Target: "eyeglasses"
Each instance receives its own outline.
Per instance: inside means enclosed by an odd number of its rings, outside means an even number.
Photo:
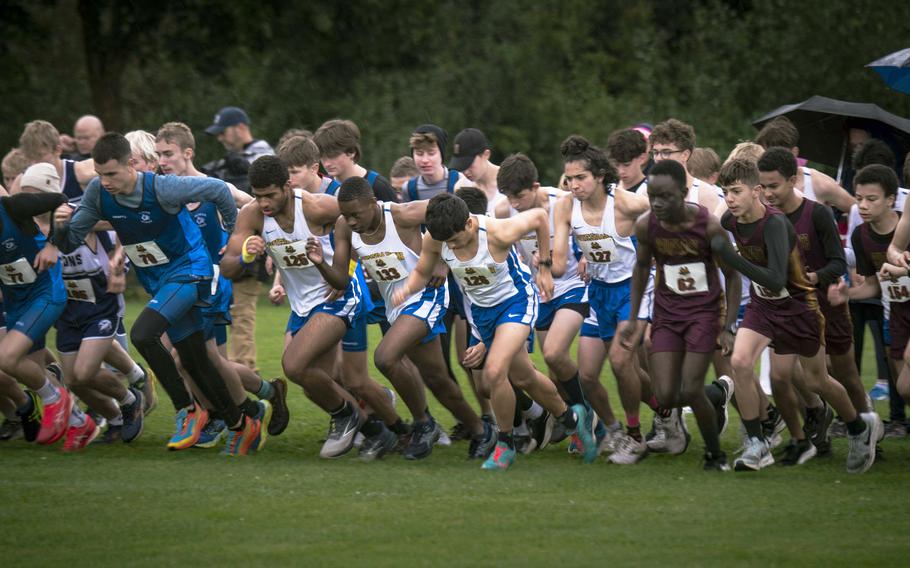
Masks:
[[[652,150],[650,153],[651,156],[655,158],[668,159],[673,155],[677,153],[681,153],[686,150],[679,150],[663,149],[661,150]]]

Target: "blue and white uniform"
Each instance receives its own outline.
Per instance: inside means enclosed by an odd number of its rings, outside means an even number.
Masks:
[[[59,262],[42,272],[36,272],[33,265],[36,256],[45,246],[46,238],[34,223],[34,236],[25,235],[0,201],[0,222],[2,226],[0,233],[0,289],[2,293],[8,332],[17,331],[23,333],[33,342],[30,353],[44,348],[46,333],[59,317],[66,305],[66,295]]]
[[[536,330],[548,330],[552,323],[558,310],[569,306],[585,316],[588,312],[587,305],[588,301],[587,288],[584,282],[578,275],[578,263],[575,255],[571,250],[567,257],[566,271],[562,276],[553,279],[554,286],[553,297],[547,301],[541,301],[539,305],[539,315],[535,326]],[[532,260],[539,250],[536,232],[526,234],[516,245],[524,262],[529,266],[533,266]],[[543,188],[547,192],[550,234],[550,250],[553,251],[555,226],[555,215],[556,203],[565,193],[555,188]],[[514,208],[510,208],[511,215],[519,214]],[[536,272],[532,267],[532,273]]]
[[[611,186],[607,191],[604,209],[600,224],[596,226],[586,223],[582,213],[582,203],[574,197],[571,220],[572,232],[576,242],[587,260],[587,272],[591,279],[588,290],[590,307],[596,312],[599,332],[602,339],[607,341],[612,339],[619,321],[628,319],[630,307],[631,276],[636,260],[635,239],[631,236],[622,236],[618,234],[615,223],[615,186]]]
[[[202,309],[205,339],[215,338],[217,346],[227,343],[227,333],[226,326],[231,324],[230,308],[232,301],[232,281],[220,274],[219,264],[222,256],[221,252],[227,243],[228,233],[222,226],[217,209],[212,202],[198,204],[196,208],[190,210],[190,214],[201,232],[205,245],[213,264],[213,277],[211,287],[211,294],[210,305]]]
[[[108,253],[96,237],[95,250],[84,243],[72,252],[61,255],[62,273],[66,289],[67,301],[66,308],[56,323],[57,334],[56,343],[58,352],[64,354],[77,352],[82,341],[98,339],[113,339],[120,328],[125,306],[122,295],[107,293],[109,266]]]
[[[443,319],[448,301],[448,287],[444,285],[440,287],[427,286],[424,290],[411,295],[397,307],[391,306],[391,296],[403,286],[409,274],[416,269],[419,254],[411,249],[402,241],[395,225],[390,203],[378,202],[384,217],[385,233],[382,241],[376,244],[366,244],[359,233],[352,232],[352,248],[357,254],[363,267],[377,286],[385,305],[385,315],[388,322],[393,325],[400,315],[408,315],[423,320],[429,331],[424,343],[445,331]]]
[[[473,258],[463,261],[457,258],[454,252],[443,241],[441,256],[448,266],[467,300],[472,319],[483,341],[489,347],[492,343],[497,326],[507,323],[521,323],[533,329],[537,317],[538,301],[537,292],[532,282],[530,269],[522,263],[514,250],[510,250],[505,260],[500,262],[495,260],[489,250],[486,225],[488,220],[487,216],[474,216],[478,223],[478,248]]]
[[[139,172],[134,191],[127,195],[113,195],[102,188],[97,177],[87,186],[80,205],[67,225],[58,228],[53,237],[54,243],[65,253],[75,250],[98,220],[107,220],[112,224],[145,290],[153,297],[147,307],[160,313],[169,323],[168,334],[172,342],[178,342],[203,328],[201,312],[197,308],[209,304],[213,271],[212,261],[205,247],[201,233],[184,204],[194,202],[215,202],[227,228],[232,229],[237,215],[236,205],[225,183],[213,178],[162,176]]]
[[[335,255],[331,235],[316,236],[312,233],[303,212],[302,201],[303,189],[294,189],[294,225],[291,232],[284,231],[273,217],[265,216],[263,220],[263,237],[269,254],[280,272],[292,311],[285,331],[295,335],[306,323],[313,314],[322,312],[342,319],[349,328],[360,313],[362,292],[355,279],[351,279],[343,297],[328,303],[324,300],[331,289],[316,266],[306,257],[306,243],[308,238],[313,237],[322,243],[324,262],[331,264]]]

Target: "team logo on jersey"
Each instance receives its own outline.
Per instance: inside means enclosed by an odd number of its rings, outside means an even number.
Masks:
[[[597,242],[596,241],[591,244],[591,248],[596,250],[601,248],[601,245]]]
[[[680,269],[679,273],[680,275],[685,276],[689,276],[690,274],[690,272],[688,268],[684,266]]]
[[[17,271],[11,266],[8,265],[4,267],[7,273],[14,273]]]
[[[107,319],[103,319],[98,322],[98,328],[101,333],[106,333],[110,332],[113,328],[112,327],[112,322]]]
[[[294,247],[292,246],[286,246],[285,248],[285,252],[289,253],[293,253],[296,252]]]
[[[147,250],[144,246],[140,244],[141,245],[137,245],[136,250],[138,252],[142,253],[147,252]]]
[[[150,213],[144,211],[139,214],[140,221],[143,223],[150,223],[152,222]]]
[[[6,250],[12,250],[16,248],[16,244],[15,240],[11,238],[4,241],[3,240],[3,245]]]
[[[465,274],[466,274],[470,275],[475,273],[475,269],[469,267],[465,269]]]
[[[207,227],[206,226],[206,215],[204,214],[198,214],[194,216],[194,217],[196,224],[201,228]]]
[[[385,267],[386,265],[386,263],[382,260],[380,259],[376,261],[376,266],[379,267]]]

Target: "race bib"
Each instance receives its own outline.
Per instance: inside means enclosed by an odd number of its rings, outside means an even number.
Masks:
[[[464,286],[466,288],[476,288],[489,285],[496,280],[494,271],[487,266],[482,265],[474,266],[453,268],[452,272]]]
[[[910,277],[906,276],[902,276],[895,281],[882,281],[881,284],[886,291],[888,301],[895,303],[902,303],[910,301]]]
[[[786,287],[784,287],[776,294],[769,289],[765,287],[752,282],[753,289],[758,296],[767,300],[777,300],[790,297],[789,293]]]
[[[91,303],[96,303],[96,299],[92,283],[90,279],[75,279],[71,280],[65,280],[65,286],[68,300],[79,301]]]
[[[133,264],[139,267],[147,267],[167,264],[171,261],[154,241],[143,242],[145,243],[131,244],[124,244],[123,249]]]
[[[407,277],[408,273],[403,263],[404,257],[404,253],[396,252],[370,258],[362,258],[361,261],[372,279],[376,282],[389,283],[399,281]]]
[[[220,273],[220,264],[213,264],[213,272],[214,274],[211,285],[211,293],[210,291],[211,296],[215,296],[218,290],[219,281]]]
[[[617,250],[613,239],[605,235],[603,238],[595,240],[583,240],[576,238],[576,242],[589,262],[600,264],[606,264],[612,262]]]
[[[275,261],[281,269],[294,269],[315,268],[313,264],[308,258],[306,254],[306,241],[301,240],[289,243],[272,246],[270,250]]]
[[[19,285],[29,284],[34,282],[36,278],[36,274],[30,263],[23,257],[11,263],[0,265],[0,280],[3,284],[12,286]]]
[[[708,285],[706,268],[704,263],[700,262],[675,265],[664,265],[663,270],[665,283],[668,288],[677,294],[682,295],[704,292],[708,292]]]

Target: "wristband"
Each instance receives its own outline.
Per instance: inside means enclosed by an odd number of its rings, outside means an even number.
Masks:
[[[552,257],[548,257],[547,259],[542,259],[538,261],[538,266],[551,267],[552,267]]]
[[[255,260],[257,255],[251,254],[247,251],[247,244],[250,239],[255,238],[252,234],[251,236],[247,237],[243,243],[242,247],[241,262],[246,265],[251,263]]]

